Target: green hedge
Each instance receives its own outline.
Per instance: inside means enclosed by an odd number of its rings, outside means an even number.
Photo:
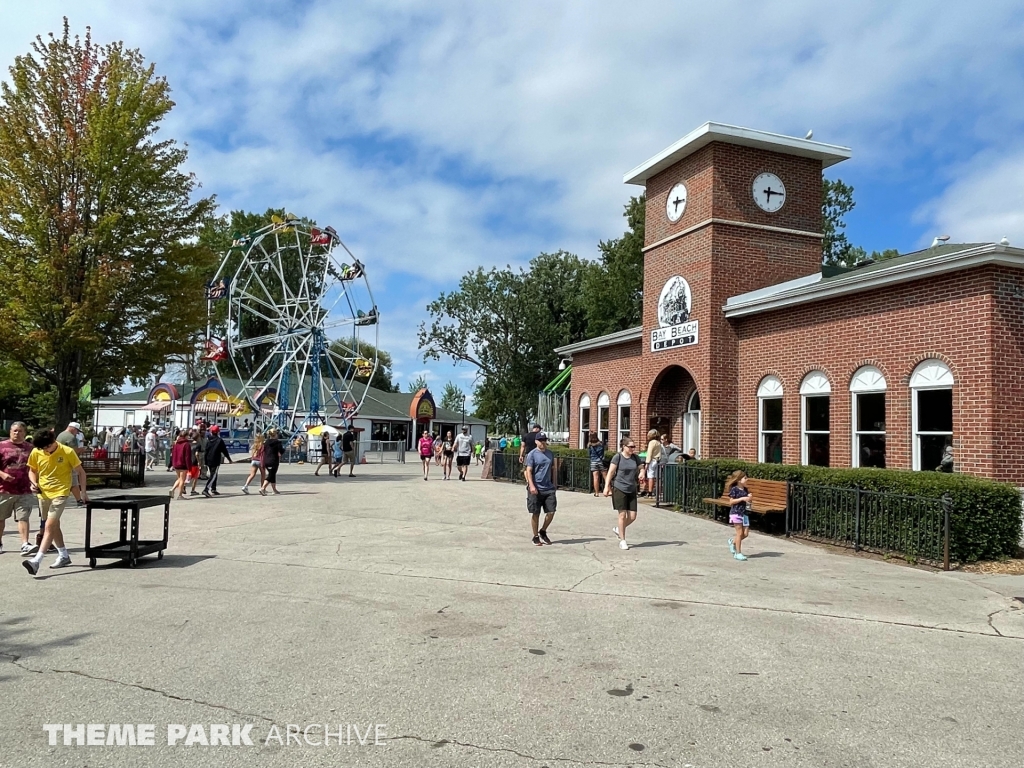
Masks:
[[[952,499],[953,507],[950,523],[950,548],[953,559],[964,563],[1014,556],[1018,551],[1021,534],[1022,516],[1021,495],[1014,486],[961,474],[872,468],[843,469],[806,466],[751,463],[733,459],[706,459],[694,462],[694,466],[716,466],[720,490],[724,485],[725,478],[736,469],[742,469],[752,478],[786,481],[885,492],[903,495],[939,498],[948,493]]]

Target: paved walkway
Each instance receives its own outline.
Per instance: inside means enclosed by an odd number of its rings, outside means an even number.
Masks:
[[[173,504],[169,553],[132,570],[119,566],[49,572],[32,582],[11,552],[0,557],[0,766],[511,766],[634,765],[671,766],[946,766],[1019,768],[1023,763],[1024,607],[1024,577],[942,574],[828,552],[799,543],[752,534],[746,564],[730,559],[723,525],[646,507],[631,532],[631,551],[617,549],[609,501],[569,492],[561,494],[550,548],[530,545],[523,487],[486,481],[422,481],[413,464],[361,466],[355,479],[312,478],[310,466],[284,468],[278,497],[243,496],[238,489],[242,466],[225,468],[219,500],[194,499]],[[48,746],[44,723],[153,723],[157,747]],[[273,726],[324,724],[382,724],[385,745],[301,746],[266,743]],[[253,747],[166,746],[168,724],[252,724]],[[65,525],[76,566],[82,563],[82,513],[69,511]]]

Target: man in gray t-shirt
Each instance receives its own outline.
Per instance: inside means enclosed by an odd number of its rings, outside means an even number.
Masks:
[[[473,449],[473,439],[468,435],[469,426],[463,426],[460,434],[454,439],[454,448],[456,455],[456,461],[459,473],[459,477],[460,481],[465,481],[467,476]]]
[[[536,447],[526,455],[524,463],[524,475],[528,487],[527,508],[530,513],[534,545],[552,544],[547,533],[547,529],[552,520],[556,510],[556,467],[553,455],[547,446],[547,436],[543,431],[535,435]],[[546,514],[543,526],[539,528],[539,516],[542,508]]]

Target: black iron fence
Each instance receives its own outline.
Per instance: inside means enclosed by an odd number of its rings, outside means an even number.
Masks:
[[[803,537],[880,553],[898,553],[910,561],[923,560],[942,564],[945,569],[949,569],[949,528],[952,503],[950,497],[936,498],[901,495],[877,491],[795,483],[789,483],[786,523],[786,535]]]
[[[922,561],[940,565],[948,570],[950,563],[950,520],[952,501],[947,495],[941,498],[905,495],[855,488],[788,482],[785,535],[885,554],[896,554],[912,562]],[[702,500],[718,498],[723,493],[724,481],[717,464],[681,463],[664,465],[657,484],[656,504],[712,518],[726,518],[728,509]],[[583,457],[556,457],[559,488],[585,492],[593,491],[589,459]],[[523,469],[516,454],[494,451],[491,470],[495,479],[523,483]]]

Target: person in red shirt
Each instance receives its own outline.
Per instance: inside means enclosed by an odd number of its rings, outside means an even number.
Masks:
[[[428,480],[429,471],[433,450],[433,445],[434,441],[429,431],[425,429],[420,439],[418,444],[421,461],[423,468],[423,480]]]
[[[12,423],[10,431],[10,439],[0,442],[0,553],[3,552],[2,540],[6,519],[13,516],[17,524],[21,540],[21,555],[26,556],[31,555],[39,548],[29,542],[30,523],[32,512],[36,507],[36,501],[31,492],[31,486],[28,469],[28,459],[34,446],[26,440],[27,430],[26,425],[21,421]]]
[[[171,453],[171,464],[177,475],[176,481],[171,490],[171,496],[178,499],[185,499],[184,489],[187,484],[190,470],[196,465],[189,431],[184,429],[179,432]],[[174,495],[177,490],[177,496]]]

